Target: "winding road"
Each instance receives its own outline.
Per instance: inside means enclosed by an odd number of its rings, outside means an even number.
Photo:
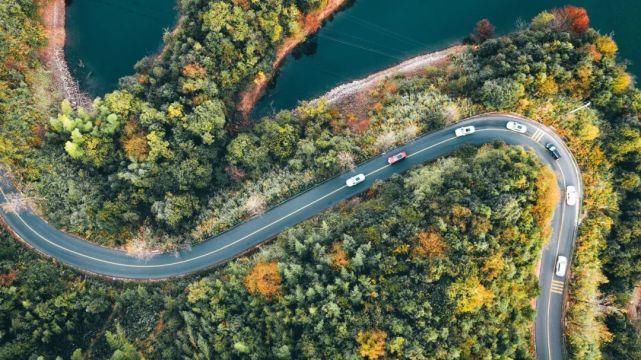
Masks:
[[[80,270],[113,278],[144,280],[157,280],[189,274],[216,266],[248,251],[290,227],[342,201],[366,190],[377,180],[382,180],[453,152],[465,144],[482,144],[499,140],[511,145],[521,145],[532,150],[557,173],[558,183],[564,195],[567,185],[574,185],[582,196],[580,171],[570,152],[561,139],[551,129],[533,121],[508,115],[483,115],[463,121],[453,126],[423,136],[389,153],[405,150],[408,154],[408,159],[391,166],[387,164],[387,155],[383,154],[360,165],[354,170],[331,179],[271,209],[260,217],[252,219],[183,252],[159,254],[147,259],[141,259],[120,251],[99,246],[57,230],[28,209],[12,212],[0,206],[0,216],[13,235],[41,253]],[[553,235],[542,254],[540,276],[541,293],[537,300],[536,331],[536,351],[538,359],[562,359],[564,352],[562,325],[566,279],[554,276],[554,267],[557,256],[562,255],[571,258],[577,231],[580,205],[567,206],[564,196],[556,210],[552,221]],[[17,192],[6,173],[0,172],[0,205]],[[528,133],[522,134],[505,129],[507,121],[516,120],[528,126]],[[454,128],[474,124],[477,132],[463,137],[455,137]],[[353,187],[347,187],[344,180],[358,173],[367,175],[364,182]],[[555,161],[543,145],[551,142],[556,144],[562,157]]]

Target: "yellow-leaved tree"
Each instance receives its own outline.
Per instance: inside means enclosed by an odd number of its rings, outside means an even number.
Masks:
[[[480,282],[477,276],[471,276],[464,280],[460,280],[452,284],[449,288],[449,295],[452,300],[457,301],[456,312],[459,313],[473,312],[478,311],[483,305],[488,305],[493,301],[494,295],[492,291],[484,287]]]
[[[363,357],[372,360],[380,358],[385,355],[385,347],[386,343],[387,333],[381,330],[375,329],[364,331],[359,331],[357,335],[356,339],[359,345],[359,354]]]

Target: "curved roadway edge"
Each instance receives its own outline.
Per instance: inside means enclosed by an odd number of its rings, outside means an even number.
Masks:
[[[499,140],[511,145],[521,145],[534,151],[544,164],[549,165],[556,173],[562,194],[568,185],[574,185],[582,197],[580,171],[570,152],[558,135],[540,123],[511,115],[487,114],[468,119],[455,125],[420,137],[390,152],[404,150],[409,154],[407,159],[392,166],[387,164],[387,155],[383,154],[360,165],[352,171],[338,176],[315,187],[273,208],[261,216],[244,223],[187,250],[176,253],[159,254],[147,259],[133,257],[124,252],[99,246],[65,233],[53,227],[29,210],[12,213],[0,207],[0,217],[14,236],[43,254],[54,258],[65,264],[84,271],[112,278],[143,280],[157,280],[189,274],[216,266],[252,249],[283,231],[344,200],[365,191],[377,180],[382,180],[453,152],[465,144],[479,145]],[[578,224],[579,206],[567,206],[564,199],[558,205],[552,221],[553,235],[542,254],[540,276],[541,293],[537,300],[536,333],[536,350],[538,359],[562,359],[564,354],[562,324],[564,305],[565,279],[554,276],[554,265],[558,255],[564,255],[571,259]],[[7,202],[7,196],[17,192],[6,173],[0,172],[0,205]],[[528,125],[528,133],[521,134],[506,130],[506,122],[515,118]],[[454,128],[474,124],[477,132],[463,137],[455,137]],[[354,187],[347,187],[344,180],[358,173],[363,173],[367,176],[364,182]],[[556,162],[543,146],[549,142],[556,143],[563,157]]]

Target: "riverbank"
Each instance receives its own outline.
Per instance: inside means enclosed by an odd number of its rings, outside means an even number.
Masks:
[[[73,77],[70,72],[65,58],[64,49],[66,36],[65,27],[65,0],[49,0],[40,7],[39,11],[48,41],[47,45],[41,52],[41,58],[43,63],[51,73],[54,84],[64,98],[68,99],[74,108],[81,107],[88,109],[92,107],[92,102],[91,98],[80,90],[78,82]]]
[[[438,51],[417,56],[394,66],[372,74],[365,78],[341,85],[335,88],[318,98],[311,101],[311,103],[315,103],[319,101],[324,101],[329,105],[335,106],[345,113],[351,114],[359,118],[366,117],[367,113],[371,107],[373,100],[370,95],[371,90],[380,85],[386,80],[390,78],[400,76],[411,77],[425,72],[428,68],[443,66],[449,60],[450,56],[463,52],[468,47],[465,45],[455,45],[448,48]]]
[[[302,29],[300,33],[286,39],[276,52],[276,57],[273,63],[271,72],[254,80],[249,87],[239,94],[239,100],[236,108],[243,120],[248,120],[251,113],[255,105],[265,92],[269,84],[288,55],[290,55],[295,48],[306,40],[308,36],[318,31],[324,22],[336,12],[351,0],[329,0],[323,8],[310,13],[302,19]]]

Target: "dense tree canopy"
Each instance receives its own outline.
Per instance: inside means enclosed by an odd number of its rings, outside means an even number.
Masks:
[[[316,101],[259,121],[255,126],[239,128],[234,110],[238,94],[246,85],[270,72],[277,46],[300,31],[302,15],[326,4],[320,0],[180,1],[180,25],[166,36],[166,48],[156,57],[143,59],[120,89],[95,101],[93,110],[73,109],[66,100],[53,107],[49,81],[36,56],[44,40],[33,1],[17,0],[0,4],[0,145],[0,159],[21,180],[51,222],[109,246],[133,241],[152,248],[175,249],[226,229],[313,184],[348,168],[372,155],[470,115],[490,110],[518,112],[554,127],[565,138],[581,167],[585,188],[584,211],[570,279],[570,305],[566,322],[570,353],[575,359],[636,357],[640,340],[631,322],[608,309],[620,307],[641,278],[640,222],[641,208],[641,94],[617,57],[615,40],[590,28],[586,10],[571,6],[542,13],[514,33],[492,39],[489,23],[480,22],[476,34],[479,45],[453,57],[444,67],[428,69],[412,79],[390,79],[370,92],[372,109],[362,118]],[[211,274],[158,287],[107,284],[85,278],[27,254],[3,235],[0,282],[1,301],[0,357],[42,356],[136,358],[147,352],[159,358],[195,357],[236,358],[260,353],[269,358],[312,357],[393,357],[436,358],[531,357],[528,332],[534,315],[528,301],[536,295],[536,281],[531,270],[550,229],[546,226],[558,193],[550,174],[522,149],[499,146],[468,150],[371,190],[366,195],[291,230],[255,256],[231,264]],[[593,108],[568,114],[588,100]]]

